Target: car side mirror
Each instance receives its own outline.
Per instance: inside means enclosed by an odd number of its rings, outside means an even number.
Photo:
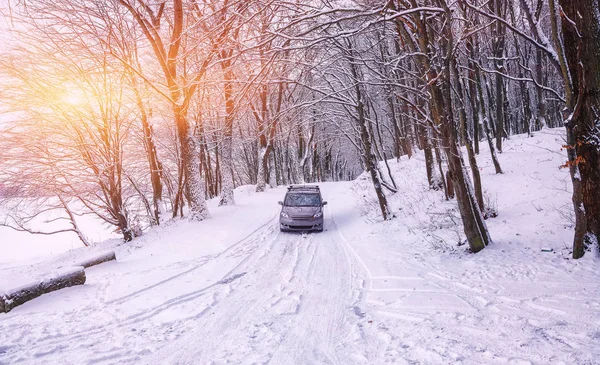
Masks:
[[[278,204],[283,206],[283,202],[282,201],[278,201]]]
[[[322,207],[323,206],[327,205],[327,201],[323,201],[322,203]]]

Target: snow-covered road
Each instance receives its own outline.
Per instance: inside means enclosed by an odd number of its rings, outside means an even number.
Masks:
[[[236,363],[305,364],[341,364],[356,363],[355,355],[346,345],[361,338],[356,325],[365,315],[359,308],[364,276],[330,211],[326,210],[326,232],[310,234],[279,233],[277,219],[272,216],[251,233],[223,251],[187,259],[180,257],[176,260],[151,259],[151,263],[136,259],[136,252],[117,263],[108,263],[88,270],[88,281],[85,286],[71,288],[51,294],[27,304],[0,318],[0,330],[5,334],[12,333],[0,347],[0,363],[44,363],[77,364],[85,363],[214,364]]]
[[[341,344],[356,320],[357,313],[352,310],[357,299],[358,291],[352,289],[356,277],[355,268],[334,225],[330,221],[329,230],[321,234],[307,234],[275,233],[262,245],[235,268],[211,291],[212,302],[206,309],[205,315],[198,317],[195,328],[178,340],[160,351],[151,362],[163,359],[168,363],[224,364],[229,363],[313,364],[328,364],[349,363],[343,360],[347,355],[347,350]]]

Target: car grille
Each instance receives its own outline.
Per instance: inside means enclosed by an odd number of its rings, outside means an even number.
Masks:
[[[292,216],[292,219],[295,221],[308,221],[312,220],[312,216]]]
[[[287,226],[291,229],[305,230],[312,229],[313,229],[314,226],[302,226],[292,225]]]

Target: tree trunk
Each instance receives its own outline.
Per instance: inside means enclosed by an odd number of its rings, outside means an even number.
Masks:
[[[533,117],[531,107],[531,101],[529,91],[527,88],[525,81],[519,81],[519,87],[521,99],[523,114],[523,121],[524,129],[528,137],[532,136],[531,131],[531,122],[533,121]],[[529,62],[529,53],[527,53],[527,57],[523,54],[518,38],[514,36],[514,46],[517,53],[523,57],[526,64]],[[525,77],[523,70],[520,66],[518,69],[518,77],[523,80]],[[511,16],[514,22],[515,17],[513,8],[511,11]],[[517,127],[517,134],[522,132]]]
[[[544,95],[544,91],[542,88],[536,87],[537,99],[537,129],[540,130],[547,126],[547,108],[545,99]],[[536,80],[539,85],[544,85],[544,80],[543,76],[544,72],[543,63],[543,57],[542,50],[538,49],[536,51]]]
[[[481,121],[483,127],[483,131],[487,140],[491,155],[493,163],[495,168],[496,174],[503,174],[494,146],[489,128],[487,116],[486,118],[485,114],[485,110],[483,90],[481,83],[482,81],[481,75],[481,71],[478,66],[476,69],[476,82],[480,101],[479,104],[479,118]]]
[[[189,212],[189,220],[200,221],[209,217],[209,213],[206,205],[205,190],[205,184],[199,170],[200,164],[199,155],[196,146],[196,142],[190,128],[188,121],[180,107],[174,105],[174,110],[177,128],[179,142],[181,145],[181,157],[186,179],[185,188],[185,194],[188,200]]]
[[[419,138],[424,151],[426,167],[426,172],[429,188],[436,190],[440,187],[435,180],[435,165],[431,142],[427,126],[422,123],[418,125],[419,134]]]
[[[304,184],[306,179],[306,164],[309,158],[310,149],[314,136],[314,124],[310,129],[308,139],[304,138],[301,128],[300,127],[298,131],[299,135],[298,154],[299,152],[298,158],[299,158],[296,172],[297,180],[299,184]]]
[[[498,152],[502,154],[502,139],[504,135],[505,117],[505,112],[504,108],[505,104],[504,95],[504,77],[499,73],[504,72],[504,58],[505,26],[500,22],[496,22],[492,24],[493,34],[492,44],[494,59],[494,65],[496,72],[495,92],[496,98],[495,102],[496,110],[496,147]],[[502,7],[504,0],[494,0],[489,3],[497,17],[503,17],[502,11],[503,7]]]
[[[439,145],[439,140],[434,140],[434,151],[438,169],[439,177],[434,177],[435,185],[433,189],[438,190],[443,187],[445,194],[446,201],[450,199],[455,197],[453,192],[451,197],[449,191],[449,185],[451,181],[446,180],[443,168],[443,161]]]
[[[160,215],[162,211],[162,193],[163,189],[162,182],[162,165],[158,157],[154,140],[152,128],[149,122],[147,112],[138,90],[134,85],[134,90],[138,107],[144,135],[144,145],[149,165],[151,185],[152,185],[153,197],[153,215],[150,221],[152,225],[160,225]]]
[[[226,114],[225,119],[224,134],[222,144],[221,167],[222,184],[219,205],[231,205],[235,204],[234,194],[233,167],[233,128],[234,116],[233,83],[233,74],[229,66],[229,62],[222,63],[224,70],[224,93]]]
[[[587,249],[594,247],[600,255],[600,120],[598,112],[600,108],[600,15],[597,1],[581,0],[560,0],[565,15],[576,25],[564,20],[561,27],[564,38],[564,52],[571,77],[573,97],[568,107],[571,114],[566,120],[569,166],[573,183],[573,202],[577,220],[573,254],[574,258],[581,258]],[[555,8],[552,0],[551,9]]]
[[[437,2],[444,8],[446,17],[443,32],[444,38],[443,43],[445,51],[445,63],[440,75],[428,65],[428,58],[421,57],[424,72],[427,76],[432,106],[432,114],[437,123],[441,128],[445,144],[444,148],[448,160],[448,164],[453,176],[453,183],[465,233],[471,252],[478,252],[487,246],[491,241],[483,216],[474,196],[472,187],[458,143],[458,136],[454,114],[451,102],[451,63],[454,57],[454,37],[451,24],[452,12],[444,1]],[[428,43],[427,34],[422,31],[420,39],[422,50],[428,50]],[[425,24],[419,19],[419,28],[424,30]],[[431,81],[440,78],[436,83]]]
[[[452,108],[448,107],[446,111],[447,118],[443,121],[442,128],[445,138],[450,144],[446,147],[446,154],[448,159],[449,167],[452,172],[453,184],[465,232],[469,246],[472,252],[478,252],[491,243],[490,237],[480,209],[474,197],[468,175],[464,167],[464,163],[460,149],[457,142],[458,137],[453,115]],[[449,90],[445,92],[447,98],[449,95]]]
[[[391,122],[393,127],[394,132],[393,136],[394,146],[394,156],[398,161],[401,156],[403,151],[402,144],[402,138],[400,129],[398,125],[394,102],[392,94],[390,89],[388,98],[387,96],[388,107],[390,111]]]
[[[473,149],[471,137],[468,132],[465,107],[463,102],[464,98],[464,94],[456,61],[456,59],[453,59],[449,62],[452,68],[451,73],[456,90],[457,96],[455,100],[458,104],[460,126],[460,130],[466,147],[472,174],[473,175],[474,183],[475,196],[480,210],[483,211],[484,207],[483,195],[482,191],[481,178],[476,158]]]
[[[447,194],[447,200],[449,199],[453,199],[455,196],[453,181],[453,174],[451,170],[448,170],[446,174],[447,187],[447,191],[446,196]]]
[[[271,143],[268,163],[269,167],[268,182],[272,188],[277,187],[277,183],[276,162],[275,157],[276,155],[275,150],[272,144]]]
[[[256,192],[264,192],[266,188],[267,177],[266,174],[268,170],[268,149],[266,145],[261,145],[259,149],[258,160],[259,160],[257,177]]]
[[[363,149],[363,158],[366,168],[370,175],[375,190],[382,216],[384,220],[389,220],[393,217],[389,208],[388,204],[378,173],[378,169],[377,162],[373,153],[373,148],[371,142],[372,139],[369,133],[362,94],[358,81],[359,75],[353,54],[353,51],[350,45],[347,51],[349,54],[348,59],[352,76],[354,80],[354,89],[356,97],[356,110],[358,115],[357,120],[359,125],[361,138]]]
[[[475,54],[473,45],[473,41],[471,38],[467,40],[467,48],[470,56],[469,65],[469,88],[470,102],[473,119],[473,132],[474,152],[478,155],[480,151],[479,144],[480,135],[479,131],[481,122],[479,113],[479,109],[477,93],[477,89],[475,73],[475,65],[473,61]]]

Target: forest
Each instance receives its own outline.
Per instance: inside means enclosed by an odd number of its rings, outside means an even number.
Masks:
[[[358,0],[347,1],[217,0],[9,0],[3,12],[8,30],[0,61],[0,204],[5,215],[0,224],[21,231],[39,234],[74,232],[86,246],[90,243],[78,222],[83,215],[93,215],[112,227],[127,242],[177,216],[200,222],[210,217],[206,199],[219,198],[220,205],[234,205],[234,188],[253,184],[257,193],[278,185],[350,180],[367,171],[377,198],[381,221],[397,219],[387,204],[390,195],[401,193],[386,161],[424,154],[429,188],[456,202],[470,252],[480,252],[493,241],[485,222],[497,213],[484,198],[477,156],[484,144],[498,174],[503,174],[503,145],[516,134],[532,135],[548,128],[564,128],[567,137],[561,147],[569,156],[558,169],[568,169],[572,186],[573,258],[600,247],[600,13],[597,2],[582,0]],[[52,211],[64,225],[45,230],[32,223]]]

